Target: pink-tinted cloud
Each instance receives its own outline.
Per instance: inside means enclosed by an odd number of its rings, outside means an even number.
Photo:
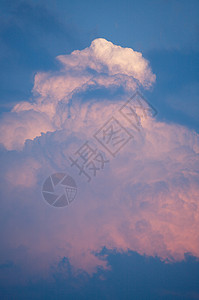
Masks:
[[[44,102],[49,103],[49,120],[54,120],[53,130],[35,138],[27,140],[22,151],[4,152],[2,183],[3,198],[1,212],[4,216],[4,236],[2,240],[1,257],[2,261],[9,260],[20,266],[24,272],[24,276],[38,274],[45,276],[49,271],[52,264],[56,264],[63,256],[68,257],[75,270],[82,269],[90,273],[94,272],[98,266],[107,267],[105,258],[101,259],[95,256],[103,247],[120,251],[136,251],[141,254],[157,256],[164,260],[181,260],[188,251],[199,258],[199,208],[198,204],[199,194],[199,136],[194,132],[182,126],[160,122],[150,115],[143,117],[137,112],[141,123],[140,131],[136,131],[132,126],[118,111],[126,99],[116,100],[102,99],[98,101],[94,98],[86,102],[80,100],[80,95],[73,95],[73,100],[69,110],[68,97],[56,102],[56,111],[52,108],[55,90],[53,84],[59,88],[59,81],[53,81],[53,74],[51,74],[52,99],[41,93],[40,100],[32,110],[41,113],[48,112]],[[92,136],[112,115],[133,135],[133,139],[113,158],[106,152],[106,156],[110,161],[89,184],[84,176],[79,176],[77,169],[70,167],[69,156],[73,154],[86,140],[90,140],[103,151]],[[123,48],[110,45],[103,40],[98,40],[97,47],[103,47],[102,51],[95,50],[96,42],[85,50],[71,54],[72,58],[66,57],[65,66],[83,69],[84,65],[88,66],[87,56],[91,55],[90,66],[98,72],[105,62],[108,61],[107,66],[110,77],[119,71],[130,77],[132,72],[138,72],[125,66],[123,55]],[[78,193],[76,199],[67,208],[57,209],[50,206],[42,199],[41,189],[44,179],[52,173],[61,171],[71,174],[78,184]],[[14,107],[15,113],[29,114],[31,104],[24,103]],[[116,52],[114,60],[110,62],[110,51]],[[104,53],[104,42],[108,46],[107,58]],[[123,57],[118,62],[121,67],[115,66],[118,55]],[[94,64],[92,55],[97,57]],[[84,91],[84,83],[79,90]],[[2,123],[8,121],[6,116]],[[10,118],[14,115],[12,111]]]

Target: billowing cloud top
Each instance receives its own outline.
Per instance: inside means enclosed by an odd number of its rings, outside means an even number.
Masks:
[[[73,94],[82,92],[94,88],[100,88],[112,89],[115,87],[122,87],[126,91],[134,91],[137,87],[141,86],[149,88],[155,80],[155,75],[152,73],[147,60],[143,58],[141,53],[134,51],[129,48],[123,48],[105,40],[100,38],[93,41],[89,47],[81,51],[75,51],[68,55],[57,56],[62,65],[62,69],[58,72],[40,73],[36,74],[34,86],[33,90],[35,97],[33,102],[21,102],[14,107],[12,113],[5,116],[0,123],[1,128],[0,141],[7,149],[21,149],[26,139],[33,139],[41,134],[41,132],[54,131],[61,128],[63,124],[60,120],[60,113],[57,117],[57,109],[60,101],[68,102],[71,98]]]
[[[139,86],[148,87],[156,80],[147,62],[140,53],[114,45],[103,39],[94,40],[90,47],[58,58],[64,66],[60,71],[48,73],[40,73],[36,75],[34,88],[35,98],[34,102],[25,102],[17,104],[10,113],[4,115],[1,121],[1,143],[6,147],[2,150],[2,172],[1,176],[2,194],[1,214],[3,214],[4,235],[2,239],[1,255],[2,261],[11,261],[24,272],[24,278],[31,274],[45,274],[50,267],[62,258],[67,257],[74,268],[92,272],[96,270],[97,266],[106,267],[106,259],[95,255],[104,247],[121,251],[134,250],[141,254],[157,256],[165,260],[181,260],[187,252],[199,257],[199,172],[199,134],[184,127],[157,121],[151,114],[145,116],[136,108],[140,126],[137,131],[119,111],[132,92]],[[42,201],[41,190],[42,183],[46,177],[55,172],[65,172],[72,175],[78,186],[78,196],[66,209],[54,209]],[[87,183],[86,178],[76,169],[72,167],[69,158],[87,140],[101,150],[109,161],[91,182]],[[94,139],[93,135],[108,119],[114,116],[133,138],[125,145],[114,159]],[[124,90],[124,94],[112,93],[118,87]]]

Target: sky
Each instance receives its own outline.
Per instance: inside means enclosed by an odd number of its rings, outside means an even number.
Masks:
[[[0,295],[2,299],[199,299],[199,116],[199,67],[199,1],[162,1],[87,1],[43,1],[1,1],[0,3],[0,159],[1,163],[0,180],[1,205],[0,218],[1,225],[0,274]]]

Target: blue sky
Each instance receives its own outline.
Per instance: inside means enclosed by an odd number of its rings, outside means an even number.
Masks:
[[[20,118],[26,121],[32,118],[37,121],[29,126],[44,125],[43,136],[29,137],[23,149],[5,147],[7,141],[0,147],[2,171],[1,177],[2,219],[1,223],[3,247],[0,263],[0,294],[2,299],[162,299],[199,299],[199,266],[197,249],[192,239],[193,248],[186,247],[185,239],[179,238],[179,245],[173,248],[169,243],[165,231],[151,234],[150,225],[151,211],[159,217],[159,213],[153,205],[161,202],[151,202],[145,221],[143,215],[136,212],[141,219],[136,222],[140,235],[145,228],[155,246],[137,246],[137,236],[133,242],[136,246],[120,247],[113,243],[113,247],[100,241],[100,245],[103,249],[99,250],[97,240],[93,252],[102,251],[95,256],[101,255],[110,268],[103,268],[103,264],[94,272],[89,273],[82,262],[82,272],[73,276],[73,256],[69,260],[58,251],[59,262],[52,260],[50,267],[50,281],[43,273],[39,275],[33,270],[29,279],[29,261],[33,258],[33,265],[39,263],[47,243],[42,244],[42,239],[46,233],[50,240],[51,229],[54,242],[59,234],[59,229],[64,223],[64,211],[60,216],[42,206],[39,199],[38,182],[32,174],[38,169],[37,180],[41,180],[51,171],[62,171],[64,147],[68,143],[88,137],[86,132],[81,133],[81,126],[88,121],[73,123],[60,127],[64,113],[54,125],[48,123],[45,116],[41,123],[37,112],[32,115],[32,109],[26,118],[24,111],[18,120],[17,109],[12,118],[9,113],[15,105],[25,102],[34,103],[36,96],[32,91],[36,74],[46,72],[53,82],[60,75],[61,61],[54,59],[60,55],[69,55],[72,51],[86,49],[96,38],[103,38],[118,46],[131,48],[141,53],[149,63],[152,71],[156,76],[156,82],[146,91],[144,85],[140,88],[144,96],[158,111],[156,118],[157,122],[164,122],[164,127],[154,135],[161,139],[165,133],[166,140],[162,147],[168,149],[168,155],[163,156],[157,151],[149,162],[146,152],[142,162],[137,151],[132,166],[137,171],[140,165],[143,171],[140,176],[145,178],[133,186],[128,186],[127,181],[122,183],[121,199],[128,203],[130,195],[142,201],[142,208],[148,205],[146,199],[153,197],[167,197],[170,190],[172,199],[177,195],[175,188],[180,190],[179,195],[183,193],[191,200],[189,209],[197,211],[198,177],[191,177],[198,172],[198,155],[193,154],[194,147],[190,146],[193,131],[199,133],[199,2],[195,0],[187,1],[173,0],[131,1],[123,0],[99,1],[29,0],[19,1],[1,0],[0,5],[0,101],[1,133],[7,134],[6,127],[9,122],[20,122]],[[119,179],[112,179],[118,173],[123,177],[128,159],[129,149],[126,154],[120,157],[120,161],[111,163],[117,170],[108,169],[105,179],[99,177],[99,182],[87,190],[78,176],[77,180],[83,191],[81,197],[85,200],[89,198],[112,197],[108,188],[109,178],[112,189],[120,183]],[[80,97],[84,103],[91,102],[93,98],[110,100],[116,96],[117,102],[123,93],[123,86],[115,92],[106,88],[80,90],[71,97],[75,113],[80,116],[84,109]],[[89,241],[94,239],[89,226],[102,215],[105,219],[111,220],[108,228],[116,226],[115,216],[120,219],[118,212],[114,210],[106,213],[102,208],[93,209],[93,216],[85,212],[86,218],[92,222],[84,225],[90,235]],[[187,213],[184,221],[177,215],[177,223],[171,218],[172,228],[178,228],[176,232],[192,230],[196,234],[198,225],[196,216],[191,223],[192,215]],[[123,220],[119,232],[130,238],[128,226],[130,222],[125,211],[126,221]],[[22,179],[17,181],[18,185],[12,186],[6,191],[5,187],[9,186],[8,181],[18,177],[16,169],[20,166],[24,168],[20,173]],[[177,174],[171,169],[171,178],[163,180],[162,173],[172,161]],[[40,252],[33,245],[38,242],[36,232],[40,230],[40,225],[44,226],[39,240],[42,245]],[[64,111],[68,104],[61,100],[55,112]],[[181,202],[172,200],[172,208],[181,212]],[[150,180],[157,171],[162,181],[153,183]],[[188,170],[190,166],[190,178],[181,174],[181,170]],[[55,231],[50,223],[61,220]],[[170,245],[171,257],[162,249]],[[80,208],[74,218],[81,216],[82,203],[80,198]],[[36,254],[32,256],[27,253],[32,246]],[[87,75],[87,69],[80,70],[82,78]],[[20,234],[20,229],[27,225],[27,231]],[[12,226],[14,227],[13,235],[9,238]],[[178,130],[178,125],[183,125],[185,129]],[[15,236],[21,241],[21,246],[15,240]],[[37,92],[44,87],[38,84]],[[69,132],[66,140],[64,129]],[[138,209],[136,204],[129,209]],[[104,192],[100,190],[102,186],[106,187]],[[27,276],[27,280],[24,285],[23,278]],[[70,219],[70,211],[65,215]],[[74,235],[78,237],[78,233],[74,229]],[[177,147],[172,148],[175,143],[175,136]],[[23,202],[25,198],[32,202]],[[164,218],[170,218],[169,212]],[[184,251],[184,260],[180,255]],[[16,282],[15,277],[22,278]],[[58,248],[65,247],[61,243]],[[156,148],[161,147],[161,141]],[[188,151],[186,157],[183,151]],[[184,250],[178,252],[178,247]],[[199,239],[197,235],[196,244]]]

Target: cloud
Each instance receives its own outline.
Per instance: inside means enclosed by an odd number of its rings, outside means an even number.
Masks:
[[[70,56],[59,56],[58,58],[66,67],[70,67],[74,70],[80,71],[89,67],[90,68],[98,72],[103,72],[108,73],[109,76],[113,76],[119,74],[127,75],[135,79],[141,84],[145,86],[150,86],[155,80],[155,75],[151,73],[148,62],[143,58],[141,53],[134,51],[130,48],[124,48],[115,45],[109,42],[104,39],[100,38],[93,41],[90,47],[85,49],[82,51],[75,50]]]
[[[29,110],[23,110],[19,113],[14,112],[10,114],[5,114],[1,121],[1,127],[0,140],[8,150],[17,149],[21,149],[24,143],[27,138],[32,139],[41,134],[41,132],[53,131],[55,129],[45,113],[39,112],[31,109]]]
[[[198,134],[182,126],[157,121],[151,114],[142,115],[137,106],[136,111],[140,124],[139,131],[118,112],[129,94],[141,84],[147,88],[155,79],[143,57],[129,49],[125,49],[99,38],[93,42],[89,48],[59,58],[63,63],[63,71],[52,73],[38,74],[35,79],[34,92],[39,93],[34,103],[26,102],[16,105],[10,114],[5,115],[1,122],[7,135],[1,137],[1,141],[8,150],[21,148],[21,151],[7,151],[2,147],[2,172],[1,176],[2,196],[1,213],[4,217],[4,233],[1,250],[1,265],[10,260],[22,269],[21,280],[35,275],[46,276],[50,273],[50,267],[67,256],[75,271],[81,269],[89,273],[95,272],[98,267],[108,268],[106,258],[95,254],[100,252],[103,247],[120,252],[136,251],[140,254],[157,256],[164,260],[182,260],[187,252],[199,258],[199,209],[198,205],[199,193],[199,138]],[[42,200],[41,189],[43,181],[51,174],[56,172],[65,172],[74,177],[78,187],[78,193],[74,202],[64,209],[55,209]],[[76,151],[86,140],[103,153],[109,161],[91,182],[87,184],[87,178],[79,173],[78,169],[71,166],[69,156],[73,156]],[[93,134],[113,115],[133,137],[114,158],[94,139]],[[98,98],[97,88],[102,87],[112,91],[113,86],[119,87],[123,85],[125,92],[122,97],[116,93],[111,97],[106,93]],[[26,132],[21,130],[19,137],[15,138],[19,127],[26,128]],[[125,77],[133,84],[125,86]]]
[[[33,91],[36,96],[34,102],[23,102],[18,104],[13,108],[12,113],[6,114],[0,124],[3,131],[0,137],[0,142],[8,149],[22,149],[26,139],[33,139],[38,136],[43,132],[53,131],[62,127],[62,123],[58,123],[57,106],[62,101],[68,102],[73,94],[87,90],[90,88],[97,88],[102,87],[106,88],[121,87],[128,91],[133,91],[139,86],[150,87],[155,80],[155,75],[152,73],[147,60],[143,58],[141,53],[134,51],[129,48],[124,48],[114,45],[104,39],[97,39],[92,42],[90,47],[80,51],[75,51],[68,55],[57,56],[57,58],[62,64],[62,68],[57,72],[36,73]]]

